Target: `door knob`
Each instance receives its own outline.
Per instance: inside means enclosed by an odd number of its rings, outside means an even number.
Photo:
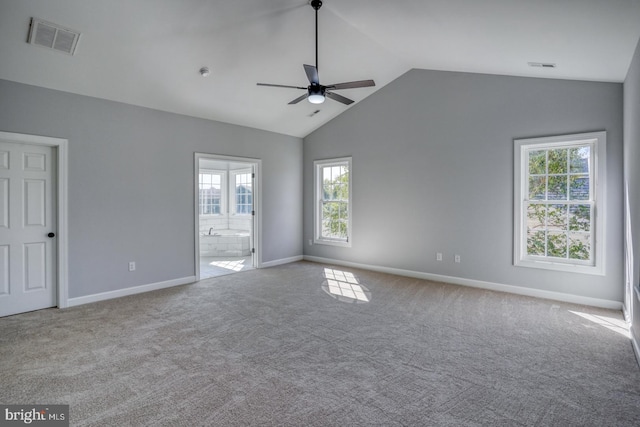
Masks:
[[[51,238],[55,237],[55,233],[51,232],[46,235],[50,238]]]

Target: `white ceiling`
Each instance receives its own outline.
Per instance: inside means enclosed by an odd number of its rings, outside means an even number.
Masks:
[[[296,105],[286,105],[304,91],[256,86],[257,82],[307,86],[302,63],[314,64],[314,12],[306,0],[0,0],[0,78],[49,88],[303,137],[350,107],[328,100],[319,107],[304,101]],[[320,27],[319,79],[325,84],[374,78],[377,87],[338,91],[358,102],[412,68],[434,69],[551,78],[623,82],[640,35],[640,0],[326,0],[319,13]],[[26,44],[30,17],[40,18],[82,32],[75,56],[71,56]],[[528,62],[556,62],[556,69],[530,68]],[[197,71],[203,66],[211,67],[211,75],[204,79]],[[312,117],[308,116],[317,109],[322,110]]]

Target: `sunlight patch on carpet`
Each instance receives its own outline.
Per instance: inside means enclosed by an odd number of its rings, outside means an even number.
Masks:
[[[570,313],[577,315],[583,318],[608,329],[620,334],[629,339],[631,339],[628,324],[624,320],[615,318],[597,315],[594,315],[582,312],[573,311],[569,310]]]
[[[371,294],[370,290],[360,283],[357,277],[351,272],[328,268],[324,268],[324,276],[326,280],[322,284],[322,289],[330,296],[343,302],[358,303],[366,303],[370,302]]]

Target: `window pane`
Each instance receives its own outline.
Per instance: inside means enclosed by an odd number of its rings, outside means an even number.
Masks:
[[[348,169],[347,167],[343,165],[338,168],[339,170],[337,179],[341,181],[342,182],[344,182],[343,177],[348,174]]]
[[[570,173],[589,173],[589,168],[590,146],[571,148],[569,153],[570,157]]]
[[[587,233],[569,233],[569,258],[576,260],[589,260],[591,251],[590,244],[590,235]]]
[[[336,184],[333,186],[333,190],[332,195],[333,200],[340,200],[341,198],[340,196],[341,192],[341,188],[340,184]]]
[[[529,151],[529,174],[533,175],[534,174],[546,174],[546,150],[539,150],[537,151]]]
[[[567,234],[562,232],[549,232],[547,236],[547,256],[554,257],[563,258],[567,258]]]
[[[527,254],[530,255],[545,256],[545,243],[546,237],[544,231],[531,231],[527,233]]]
[[[527,230],[532,231],[539,229],[544,229],[546,222],[546,216],[547,206],[543,204],[529,204],[527,207]]]
[[[238,173],[234,174],[235,178],[235,197],[234,195],[235,203],[235,214],[251,214],[252,208],[252,194],[251,173]]]
[[[545,200],[546,192],[546,177],[542,176],[529,177],[529,200]]]
[[[579,175],[575,176],[570,176],[570,200],[589,200],[589,188],[590,184],[588,175]]]
[[[331,200],[339,200],[339,185],[334,184],[331,188],[331,197],[330,195]]]
[[[574,231],[580,231],[589,232],[591,223],[591,205],[569,205],[569,230]]]
[[[567,173],[567,163],[568,149],[552,149],[548,151],[548,174],[562,174]]]
[[[222,179],[221,174],[215,173],[199,173],[199,213],[204,215],[215,214],[219,214],[221,211],[221,181]]]
[[[567,200],[567,178],[566,174],[561,176],[550,176],[548,180],[548,200]]]
[[[331,237],[331,222],[327,219],[323,219],[322,222],[322,236],[325,237]]]
[[[340,220],[345,224],[348,219],[348,207],[346,203],[340,203]]]
[[[550,230],[567,231],[567,205],[549,205],[547,213],[547,229]]]
[[[338,235],[337,237],[345,239],[347,238],[347,226],[346,222],[340,222],[339,224],[339,228]]]
[[[331,229],[331,216],[332,218],[331,211],[332,211],[330,203],[325,203],[322,207],[322,235],[324,236],[328,236],[332,233],[330,233]]]

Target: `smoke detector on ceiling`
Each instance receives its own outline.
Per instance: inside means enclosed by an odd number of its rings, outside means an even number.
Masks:
[[[80,32],[63,27],[59,25],[36,18],[32,18],[27,42],[31,44],[36,45],[71,55],[75,53],[78,41],[80,37]]]

